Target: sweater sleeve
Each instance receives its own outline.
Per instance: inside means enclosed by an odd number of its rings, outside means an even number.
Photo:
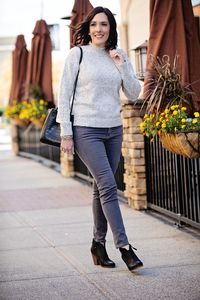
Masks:
[[[120,49],[120,51],[124,59],[124,63],[120,64],[122,65],[117,65],[117,67],[120,72],[122,79],[122,89],[127,98],[132,101],[136,101],[138,98],[141,88],[139,81],[136,76],[133,69],[132,65],[128,57],[123,50]]]
[[[80,49],[77,47],[73,47],[70,51],[66,59],[63,71],[61,76],[58,93],[58,109],[57,120],[60,124],[61,130],[61,136],[70,135],[72,135],[72,126],[70,120],[70,103],[73,93],[75,80],[78,72],[79,66],[80,53]]]

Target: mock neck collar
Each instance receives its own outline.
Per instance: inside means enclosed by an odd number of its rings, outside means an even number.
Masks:
[[[100,47],[96,46],[93,44],[91,43],[93,42],[89,42],[89,45],[94,49],[98,51],[102,51],[105,50],[105,47]]]

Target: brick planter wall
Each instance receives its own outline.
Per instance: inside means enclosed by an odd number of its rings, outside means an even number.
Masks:
[[[11,140],[11,144],[12,150],[15,155],[18,155],[19,154],[19,150],[18,135],[17,126],[12,124],[10,124],[10,130]]]
[[[123,110],[122,114],[123,120],[124,133],[123,137],[122,154],[124,158],[125,168],[124,180],[125,184],[125,190],[124,195],[128,198],[128,202],[131,207],[138,210],[147,209],[146,184],[145,160],[144,149],[144,137],[140,131],[139,126],[142,120],[144,113],[141,109],[141,102],[134,106],[131,102],[126,102],[123,106]]]
[[[65,177],[73,177],[74,175],[74,162],[73,155],[64,154],[61,150],[60,158],[61,170],[61,174]]]

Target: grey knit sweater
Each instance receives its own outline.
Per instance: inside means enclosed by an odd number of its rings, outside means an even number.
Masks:
[[[121,87],[123,91],[129,100],[135,101],[139,95],[140,89],[140,85],[134,73],[131,63],[125,53],[120,49],[118,49],[123,55],[125,62],[120,65],[116,65],[105,49],[96,47],[90,44],[91,45],[82,46],[83,52],[83,58],[80,67],[80,71],[75,96],[73,109],[74,121],[74,125],[80,126],[97,127],[111,128],[122,124],[120,113],[121,107],[119,95],[119,91]],[[78,47],[74,47],[70,51],[67,57],[61,79],[58,98],[58,113],[57,120],[61,125],[61,136],[68,135],[72,135],[72,127],[70,121],[70,102],[73,92],[75,79],[79,68],[80,50]]]

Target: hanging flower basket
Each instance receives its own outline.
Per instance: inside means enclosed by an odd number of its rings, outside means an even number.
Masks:
[[[188,158],[199,158],[200,156],[200,131],[196,132],[192,131],[194,132],[188,132],[168,133],[161,133],[160,136],[160,140],[164,148],[176,154],[178,154],[184,156]]]

